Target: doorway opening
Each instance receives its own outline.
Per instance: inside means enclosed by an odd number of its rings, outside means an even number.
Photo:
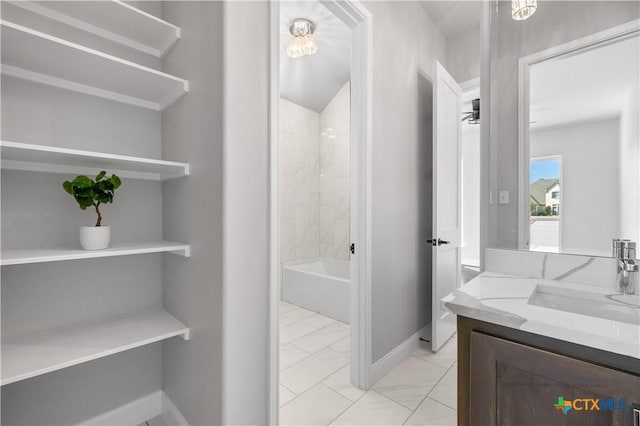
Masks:
[[[462,282],[465,283],[476,277],[480,271],[480,175],[481,171],[480,164],[481,149],[480,140],[479,102],[480,91],[478,79],[470,82],[461,84],[463,88],[462,103],[463,119],[461,137],[461,161],[462,179],[461,190],[462,220],[461,233],[462,237],[461,248],[461,270]],[[473,115],[477,108],[477,117]]]
[[[369,236],[370,188],[369,183],[371,106],[369,96],[370,91],[371,62],[369,53],[370,15],[358,2],[271,2],[271,112],[271,238],[270,412],[271,424],[296,422],[295,401],[310,393],[336,387],[332,392],[359,391],[368,387],[371,367],[370,332],[370,255]]]
[[[281,270],[279,313],[280,338],[279,343],[280,360],[279,375],[281,421],[295,420],[287,408],[288,404],[332,375],[350,377],[351,346],[349,308],[351,211],[350,207],[351,99],[351,29],[319,2],[284,2],[280,4],[279,143],[278,185],[280,258],[278,266]],[[291,55],[291,49],[305,40],[295,35],[295,27],[301,19],[310,23],[317,47],[315,53],[302,51],[302,56]]]

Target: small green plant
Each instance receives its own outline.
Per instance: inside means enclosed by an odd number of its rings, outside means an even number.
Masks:
[[[101,171],[94,180],[85,176],[78,176],[71,181],[65,181],[62,186],[68,194],[72,195],[82,210],[86,210],[89,207],[94,206],[97,216],[97,221],[95,225],[97,227],[101,226],[102,218],[99,208],[100,204],[109,204],[113,202],[115,190],[121,186],[121,179],[113,173],[111,177],[106,177],[106,171]]]

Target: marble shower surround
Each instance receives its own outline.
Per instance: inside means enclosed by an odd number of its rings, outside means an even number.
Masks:
[[[320,114],[284,99],[280,99],[279,128],[279,190],[280,212],[280,250],[281,262],[319,257],[319,243],[320,169]]]
[[[350,84],[346,83],[320,114],[281,98],[279,105],[279,171],[280,231],[280,252],[281,264],[290,261],[321,257],[349,260],[350,198]]]
[[[321,257],[345,260],[349,260],[350,218],[350,83],[346,83],[320,114],[321,135],[320,140],[320,253]]]

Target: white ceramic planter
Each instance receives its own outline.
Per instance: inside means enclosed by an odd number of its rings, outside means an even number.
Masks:
[[[109,226],[99,226],[101,227],[90,226],[92,227],[84,226],[80,228],[80,243],[85,250],[100,250],[105,249],[109,246],[111,234],[111,230]]]

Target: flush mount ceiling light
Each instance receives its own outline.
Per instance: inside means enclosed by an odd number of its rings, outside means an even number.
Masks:
[[[310,21],[304,18],[300,18],[293,21],[289,28],[289,31],[292,37],[289,42],[287,53],[290,57],[295,58],[301,57],[307,55],[311,55],[317,53],[317,45],[315,37],[313,34],[315,30],[315,25]]]
[[[511,0],[511,17],[517,21],[523,21],[533,15],[538,7],[538,0]]]

